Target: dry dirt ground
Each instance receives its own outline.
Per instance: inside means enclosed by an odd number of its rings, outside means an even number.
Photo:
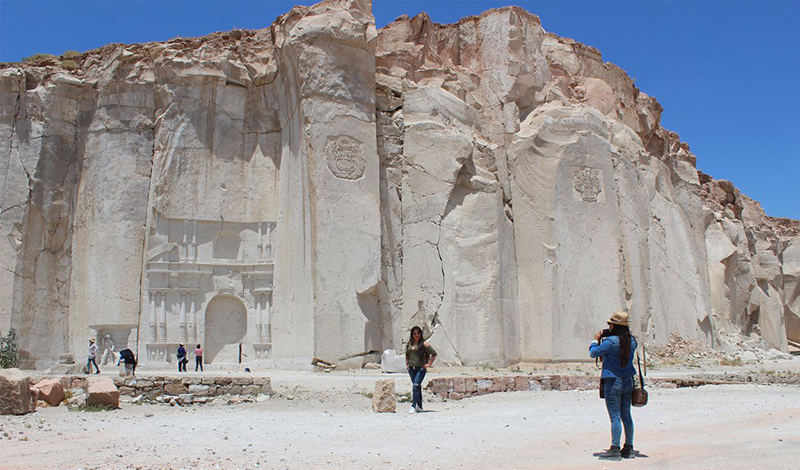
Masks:
[[[374,414],[364,390],[376,377],[348,376],[308,377],[317,387],[290,387],[288,377],[273,379],[278,396],[259,403],[178,407],[125,404],[117,411],[75,412],[62,407],[41,409],[26,416],[0,417],[0,468],[26,469],[203,468],[242,469],[581,469],[800,469],[800,386],[754,385],[720,385],[678,389],[651,389],[651,402],[646,408],[634,409],[638,458],[619,462],[600,462],[592,455],[609,446],[609,426],[605,408],[596,391],[502,393],[455,401],[427,400],[427,413],[408,415],[407,404],[400,404],[397,414]],[[398,391],[406,389],[404,376],[397,375]]]

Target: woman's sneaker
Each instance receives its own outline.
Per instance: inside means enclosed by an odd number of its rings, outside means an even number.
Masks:
[[[627,459],[631,459],[635,457],[635,452],[632,446],[626,445],[624,445],[621,450],[620,453],[622,458]]]
[[[612,446],[610,449],[598,455],[599,460],[607,460],[618,461],[622,459],[620,448],[617,446]]]
[[[408,413],[411,414],[415,414],[417,411],[415,407],[413,406],[409,409]]]
[[[415,411],[418,413],[423,412],[423,408],[421,406],[417,405],[416,407],[415,405]]]

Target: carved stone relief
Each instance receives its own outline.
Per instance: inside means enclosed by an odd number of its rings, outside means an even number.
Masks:
[[[349,136],[334,136],[329,138],[326,148],[326,157],[328,168],[335,177],[350,180],[356,180],[363,176],[365,165],[365,161],[361,142]]]
[[[576,167],[573,171],[573,184],[575,200],[587,202],[604,202],[604,197],[602,185],[602,170],[600,169],[585,167]]]

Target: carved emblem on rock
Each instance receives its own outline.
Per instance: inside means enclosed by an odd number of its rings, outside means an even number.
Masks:
[[[580,167],[574,171],[573,178],[573,186],[580,200],[587,202],[597,202],[602,192],[602,170],[585,167]]]
[[[330,138],[326,146],[326,157],[328,168],[335,177],[343,179],[354,180],[358,179],[363,176],[365,164],[361,142],[349,136],[338,136]]]

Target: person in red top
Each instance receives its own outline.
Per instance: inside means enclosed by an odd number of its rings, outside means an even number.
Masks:
[[[202,349],[200,344],[197,344],[195,351],[196,366],[195,371],[196,373],[198,369],[199,368],[201,372],[202,370],[203,372],[203,349]]]

